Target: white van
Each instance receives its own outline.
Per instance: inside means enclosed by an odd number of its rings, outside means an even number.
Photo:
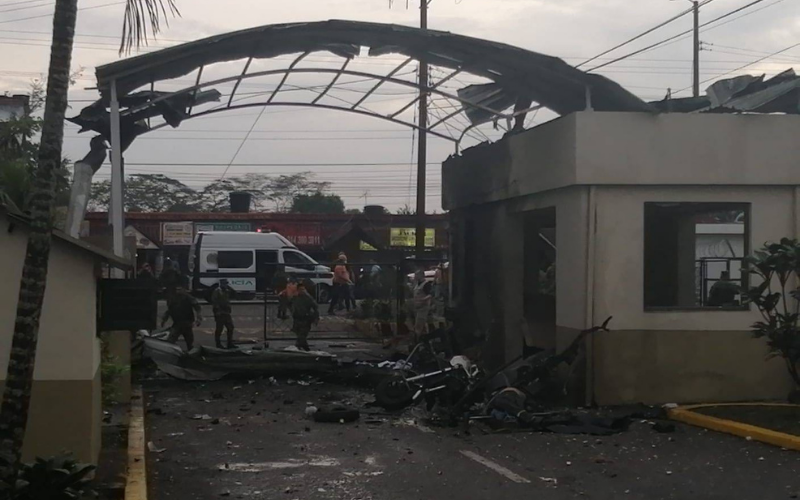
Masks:
[[[316,285],[319,302],[326,302],[330,294],[333,275],[329,267],[321,265],[300,250],[283,236],[277,233],[243,232],[199,232],[196,236],[190,252],[189,266],[192,277],[192,289],[194,294],[208,298],[223,277],[228,279],[230,286],[242,296],[251,296],[272,289],[274,274],[281,271],[290,277],[310,280]]]

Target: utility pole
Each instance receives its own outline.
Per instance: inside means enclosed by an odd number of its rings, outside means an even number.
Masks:
[[[418,157],[416,219],[415,242],[415,252],[418,259],[423,257],[425,252],[426,208],[426,177],[427,155],[428,97],[428,65],[426,60],[419,59],[419,88],[420,93],[418,118]],[[427,30],[428,18],[428,8],[430,0],[420,0],[420,26],[422,30]]]
[[[700,65],[700,49],[701,47],[699,35],[699,4],[698,0],[692,0],[693,7],[694,27],[693,56],[693,97],[699,97],[700,93],[699,85],[700,85],[699,69]]]

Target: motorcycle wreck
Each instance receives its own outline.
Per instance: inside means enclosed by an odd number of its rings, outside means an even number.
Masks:
[[[560,380],[556,373],[562,365],[572,366],[580,355],[583,344],[587,337],[601,331],[609,331],[610,316],[603,324],[581,331],[564,351],[544,350],[526,358],[521,356],[498,369],[487,373],[466,355],[449,355],[448,333],[438,331],[422,337],[405,360],[397,364],[402,367],[375,387],[376,404],[390,411],[397,411],[424,403],[431,423],[454,426],[467,421],[480,421],[494,428],[514,428],[538,431],[607,435],[626,429],[628,418],[603,418],[568,410],[552,411],[550,395],[558,392]]]

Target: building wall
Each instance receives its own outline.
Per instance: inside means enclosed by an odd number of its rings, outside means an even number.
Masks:
[[[597,211],[597,230],[593,295],[594,322],[613,314],[612,332],[598,334],[595,339],[593,383],[596,402],[600,404],[726,401],[784,398],[792,386],[781,359],[765,360],[767,350],[763,340],[750,337],[749,326],[760,318],[758,311],[688,310],[645,311],[643,297],[644,275],[644,202],[751,202],[750,242],[755,246],[796,234],[796,207],[795,188],[791,186],[751,187],[653,187],[596,187]]]
[[[443,207],[449,210],[470,205],[483,204],[575,185],[800,185],[800,169],[796,169],[796,158],[800,156],[800,116],[778,115],[690,114],[664,114],[597,112],[580,112],[566,116],[490,145],[480,145],[446,161],[443,166]]]
[[[79,460],[96,463],[99,454],[102,411],[101,407],[100,356],[99,342],[96,337],[96,296],[95,263],[93,255],[54,238],[48,271],[48,280],[41,320],[28,427],[23,452],[25,460],[31,460],[37,456],[51,456],[66,450],[72,451]],[[7,220],[3,218],[0,233],[0,273],[4,278],[0,285],[0,388],[4,387],[14,326],[19,287],[28,234],[18,226],[9,234],[7,230]]]

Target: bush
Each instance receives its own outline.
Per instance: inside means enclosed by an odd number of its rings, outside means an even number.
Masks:
[[[33,464],[25,464],[21,465],[16,486],[13,490],[6,484],[0,485],[0,497],[15,500],[73,500],[96,496],[88,486],[90,481],[88,477],[96,469],[93,465],[79,464],[68,456],[45,459],[37,458]]]
[[[117,402],[120,396],[117,383],[120,379],[130,371],[130,366],[120,363],[118,358],[110,354],[107,338],[101,336],[101,368],[102,400],[104,408],[112,406]]]
[[[751,325],[753,334],[756,338],[765,338],[770,349],[769,358],[782,356],[788,371],[796,386],[800,389],[800,372],[797,367],[800,362],[800,331],[798,331],[798,320],[800,316],[800,253],[800,244],[797,240],[785,238],[778,243],[768,244],[745,260],[749,267],[749,274],[759,277],[759,283],[742,294],[745,300],[756,305],[761,313],[764,320]]]

